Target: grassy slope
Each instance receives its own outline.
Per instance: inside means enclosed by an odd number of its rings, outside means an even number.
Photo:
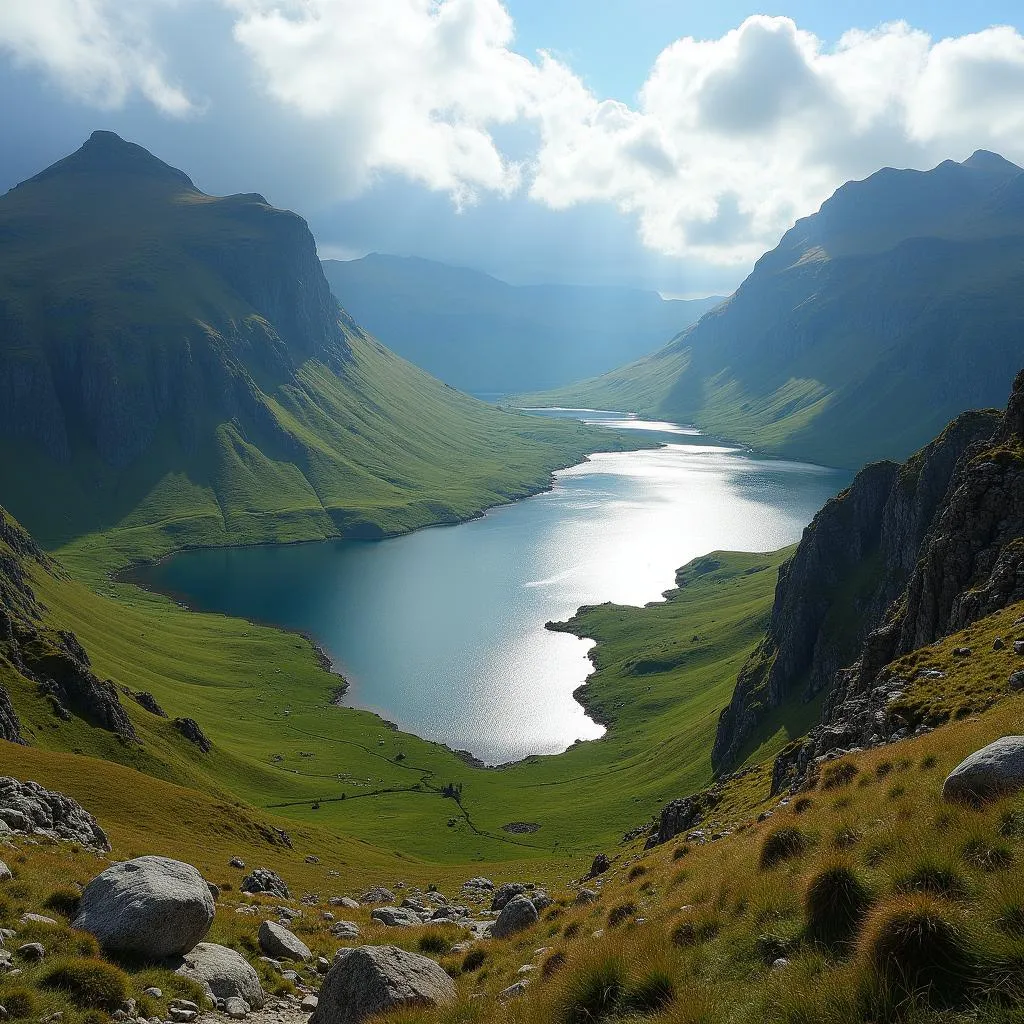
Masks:
[[[908,673],[923,663],[944,670],[951,682],[946,709],[956,720],[926,736],[847,757],[848,779],[833,767],[798,800],[767,799],[768,773],[758,771],[726,785],[723,803],[704,829],[720,838],[711,842],[674,841],[645,854],[638,843],[621,853],[602,883],[596,904],[551,908],[537,927],[510,941],[488,943],[486,969],[460,981],[461,1002],[449,1010],[411,1012],[393,1019],[420,1024],[491,1019],[498,992],[518,979],[519,965],[564,957],[561,967],[533,974],[527,995],[506,1007],[503,1019],[522,1024],[563,1024],[596,1019],[635,1019],[626,1012],[630,997],[642,1003],[642,1018],[655,1024],[741,1024],[768,1021],[838,1024],[902,1020],[911,1022],[1020,1021],[1020,964],[1024,951],[1024,799],[1019,793],[977,809],[942,802],[943,777],[963,758],[999,736],[1022,732],[1024,697],[1007,692],[1006,676],[1021,660],[1006,650],[990,651],[994,636],[1018,637],[1024,604],[1019,604],[912,656],[904,666]],[[947,1002],[944,1006],[933,988],[908,999],[898,976],[883,976],[871,965],[872,934],[894,910],[917,898],[937,920],[947,922],[967,955],[961,963],[946,961],[926,942],[925,962],[938,967]],[[810,929],[808,893],[812,880],[834,867],[849,867],[868,889],[868,917],[845,945],[825,946]],[[806,840],[805,851],[766,869],[759,862],[767,838],[779,828],[797,828]],[[842,903],[823,901],[821,917],[835,923]],[[966,644],[984,655],[966,661],[951,652]],[[931,894],[914,897],[914,890],[931,885]],[[609,912],[623,907],[618,925]],[[934,702],[933,692],[914,696]],[[780,955],[789,963],[771,968]]]
[[[636,443],[577,424],[502,412],[450,389],[394,355],[368,337],[352,333],[352,360],[338,376],[312,360],[300,371],[306,391],[286,387],[274,397],[273,414],[305,454],[302,458],[272,456],[250,441],[231,421],[215,426],[211,451],[184,453],[169,431],[161,436],[154,450],[121,473],[81,449],[67,466],[54,462],[25,442],[0,441],[4,504],[77,574],[92,579],[133,559],[153,559],[181,546],[318,539],[357,529],[395,533],[442,521],[467,518],[487,507],[546,487],[552,470],[579,461],[587,451]]]
[[[150,690],[169,714],[194,717],[214,743],[214,752],[203,756],[170,726],[126,698],[124,702],[144,744],[140,750],[125,748],[105,732],[57,720],[25,684],[12,685],[16,705],[40,748],[109,758],[174,783],[267,808],[294,821],[361,838],[382,848],[440,862],[529,858],[571,874],[584,860],[657,811],[665,801],[710,781],[709,753],[718,712],[728,700],[732,679],[763,630],[782,553],[770,555],[718,555],[714,572],[686,571],[668,601],[641,609],[607,605],[585,610],[566,628],[597,638],[596,671],[584,690],[584,698],[612,727],[599,742],[580,744],[557,757],[537,757],[499,771],[470,768],[448,750],[393,730],[369,713],[329,706],[336,678],[320,669],[311,645],[300,637],[220,616],[185,612],[163,598],[110,582],[99,595],[80,583],[37,574],[37,588],[52,621],[74,631],[90,653],[97,673],[135,690]],[[462,809],[438,792],[450,780],[463,783]],[[539,832],[513,836],[501,830],[510,821],[537,822]]]

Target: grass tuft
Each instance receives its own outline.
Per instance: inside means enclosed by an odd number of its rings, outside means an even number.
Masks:
[[[760,858],[760,866],[762,870],[770,869],[778,864],[801,855],[807,851],[812,844],[811,839],[804,831],[795,826],[784,826],[775,829],[767,835],[762,846]]]

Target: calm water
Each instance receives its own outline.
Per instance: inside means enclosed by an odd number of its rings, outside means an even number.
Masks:
[[[572,698],[572,692],[588,675],[590,642],[543,629],[545,621],[569,618],[580,605],[612,601],[639,605],[656,599],[673,584],[675,568],[713,549],[771,550],[795,541],[816,510],[849,481],[847,474],[806,464],[754,459],[734,449],[703,443],[697,432],[670,424],[625,420],[617,413],[586,412],[587,419],[645,431],[671,443],[658,450],[594,455],[589,462],[558,473],[554,489],[457,526],[428,529],[394,539],[186,552],[150,569],[145,580],[151,587],[183,597],[190,605],[299,629],[316,638],[351,684],[345,702],[375,711],[409,731],[469,751],[492,764],[562,750],[577,739],[596,738],[603,731]]]

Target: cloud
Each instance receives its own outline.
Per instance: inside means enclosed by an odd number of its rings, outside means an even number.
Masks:
[[[0,7],[0,52],[7,51],[18,64],[39,68],[76,99],[102,109],[121,108],[133,92],[137,92],[165,114],[178,117],[191,113],[194,107],[184,92],[165,78],[160,55],[148,42],[149,26],[144,16],[150,4],[142,0],[37,0],[9,0]]]
[[[96,0],[36,0],[23,4],[0,4],[0,47],[44,71],[83,101],[112,108],[139,94],[167,114],[194,110],[184,91],[170,84],[163,67],[175,65],[151,40],[153,10],[202,23],[201,10],[217,11],[226,66],[242,65],[231,88],[245,88],[273,109],[246,127],[298,181],[309,182],[319,202],[356,196],[390,174],[447,195],[463,210],[482,196],[521,197],[556,211],[603,203],[634,219],[642,242],[654,252],[736,267],[760,256],[797,217],[812,212],[845,180],[863,177],[883,165],[924,167],[986,147],[1024,161],[1024,36],[1006,26],[939,41],[903,22],[849,31],[831,46],[784,17],[753,16],[719,38],[672,40],[658,56],[634,105],[596,96],[566,62],[544,52],[529,56],[516,52],[513,20],[500,0]],[[212,91],[208,118],[229,98]]]

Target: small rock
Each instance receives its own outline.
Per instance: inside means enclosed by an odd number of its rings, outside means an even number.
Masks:
[[[1018,670],[1009,675],[1008,684],[1010,690],[1015,692],[1024,690],[1024,670]]]
[[[320,858],[315,855],[307,855],[304,859],[307,864],[315,865],[320,863]]]
[[[503,1002],[518,998],[524,995],[528,988],[528,980],[523,979],[500,991],[498,998]]]
[[[326,973],[330,967],[330,961],[326,958],[321,956],[317,958],[316,966],[319,973]]]
[[[170,1001],[169,1006],[172,1009],[177,1009],[198,1012],[199,1006],[193,1001],[182,998],[176,998]]]
[[[189,1010],[173,1007],[168,1010],[169,1018],[177,1024],[190,1024],[198,1018],[198,1011]]]
[[[251,1008],[245,1000],[238,996],[234,996],[224,1000],[224,1012],[231,1018],[235,1020],[242,1020],[251,1012]]]
[[[361,905],[358,901],[346,896],[334,897],[329,900],[330,905],[347,909],[359,909]]]
[[[163,996],[163,991],[159,988],[154,986],[150,986],[144,989],[144,994],[156,999],[161,999]]]
[[[11,880],[13,877],[13,873],[6,863],[0,860],[0,882]]]
[[[583,888],[578,892],[574,902],[578,905],[586,905],[594,903],[598,898],[598,894],[594,890]]]
[[[276,958],[297,961],[306,961],[312,958],[312,952],[301,940],[285,927],[270,921],[264,921],[260,926],[258,937],[260,948],[267,954]]]
[[[1005,642],[1002,636],[997,636],[993,642],[993,650],[1001,650],[1005,648]]]
[[[42,960],[45,955],[45,950],[42,944],[37,942],[30,942],[19,946],[16,952],[19,957],[25,961],[34,962]]]
[[[771,965],[772,970],[780,970],[789,966],[790,961],[786,958],[778,958]]]
[[[377,886],[364,893],[360,898],[362,903],[375,904],[390,904],[395,902],[396,898],[395,894],[389,890],[381,886]]]
[[[971,657],[973,653],[970,648],[962,647],[958,647],[953,649],[953,655],[957,657],[966,658]]]
[[[246,865],[244,860],[237,856],[232,858],[229,862],[229,866],[238,869],[244,869]]]
[[[355,922],[344,920],[340,920],[333,923],[330,929],[330,933],[336,938],[342,940],[353,940],[358,938],[360,934],[359,926]]]
[[[249,962],[235,950],[217,944],[204,942],[199,944],[184,957],[175,972],[202,985],[209,997],[225,1001],[236,996],[242,998],[251,1008],[258,1009],[264,1006],[265,998],[257,972]]]
[[[302,1000],[300,1006],[300,1010],[305,1013],[311,1013],[316,1010],[319,1002],[318,997],[313,994],[306,994]]]
[[[590,871],[590,876],[594,877],[607,871],[610,867],[610,860],[606,854],[601,853],[595,856]]]
[[[32,923],[54,926],[59,922],[50,917],[33,913],[24,913],[20,919],[20,924],[25,925]]]
[[[1013,647],[1015,654],[1020,656],[1024,656],[1024,641],[1014,641]]]

